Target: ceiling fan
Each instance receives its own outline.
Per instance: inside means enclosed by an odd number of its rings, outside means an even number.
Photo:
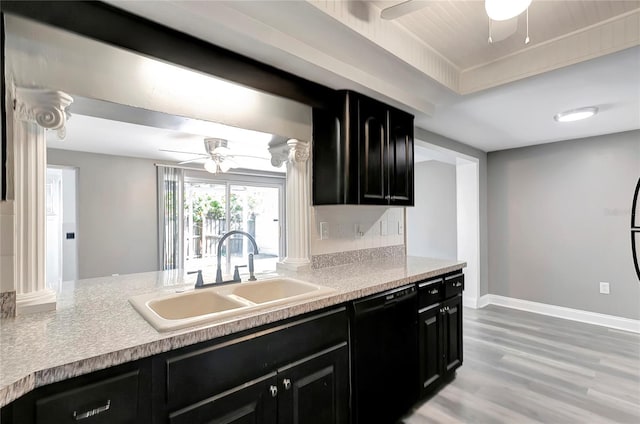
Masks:
[[[518,24],[516,17],[526,11],[526,18],[527,34],[525,40],[525,44],[529,44],[530,40],[528,32],[528,8],[533,0],[485,0],[485,8],[489,21],[489,35],[488,40],[489,44],[506,39],[516,32]],[[393,20],[422,9],[431,5],[436,0],[405,0],[405,1],[381,10],[380,17],[386,20]]]
[[[207,172],[214,173],[222,173],[227,172],[232,168],[236,168],[240,167],[234,158],[239,157],[246,157],[266,160],[266,158],[259,156],[232,153],[228,146],[228,140],[219,138],[204,138],[204,144],[206,153],[200,153],[172,150],[160,149],[160,151],[167,152],[189,154],[197,156],[185,161],[179,162],[180,165],[204,160],[204,168]]]

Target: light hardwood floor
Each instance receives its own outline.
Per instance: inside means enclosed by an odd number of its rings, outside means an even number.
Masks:
[[[464,308],[464,362],[453,381],[403,420],[405,424],[448,423],[554,423],[640,423],[640,335],[501,307],[492,306],[479,310]]]

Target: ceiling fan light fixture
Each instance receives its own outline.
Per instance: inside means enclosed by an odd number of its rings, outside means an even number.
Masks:
[[[207,172],[211,173],[215,173],[214,174],[218,172],[218,163],[212,159],[207,159],[204,164],[204,168]]]
[[[515,17],[527,10],[533,0],[485,0],[485,9],[489,18],[496,21],[504,21]]]
[[[598,113],[598,107],[584,107],[559,113],[554,116],[554,120],[558,122],[571,122],[586,119],[592,117]]]
[[[220,161],[218,165],[221,172],[225,173],[229,171],[232,167],[230,163],[227,161]]]

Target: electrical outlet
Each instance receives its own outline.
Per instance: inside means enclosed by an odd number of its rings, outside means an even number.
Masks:
[[[403,235],[404,230],[403,226],[403,222],[402,221],[398,221],[398,235]]]
[[[329,238],[329,226],[328,222],[320,222],[320,240],[325,240]]]
[[[608,282],[600,282],[599,284],[600,294],[610,294],[610,283]]]

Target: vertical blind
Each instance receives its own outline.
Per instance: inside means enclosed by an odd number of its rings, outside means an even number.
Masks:
[[[158,199],[159,249],[160,270],[168,270],[181,268],[183,263],[182,249],[183,221],[183,190],[184,174],[183,169],[161,166],[157,166],[158,186]]]

